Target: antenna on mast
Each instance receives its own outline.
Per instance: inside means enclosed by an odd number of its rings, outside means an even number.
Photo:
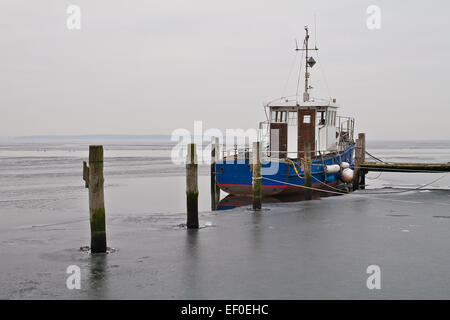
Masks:
[[[318,49],[316,46],[313,50],[309,48],[309,33],[308,26],[305,26],[305,31],[306,33],[304,41],[304,45],[302,49],[298,48],[298,46],[296,46],[296,51],[301,51],[299,50],[305,51],[305,85],[303,97],[303,101],[305,102],[309,101],[310,98],[308,90],[313,88],[308,84],[308,80],[310,76],[310,74],[308,71],[308,67],[311,68],[316,64],[316,62],[313,57],[308,55],[309,50],[317,51]]]

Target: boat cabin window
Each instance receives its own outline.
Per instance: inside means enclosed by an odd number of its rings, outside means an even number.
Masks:
[[[297,125],[298,119],[298,115],[297,111],[290,111],[289,113],[288,124],[291,125]]]
[[[312,123],[311,122],[311,115],[304,115],[303,118],[303,123],[306,124]]]
[[[328,111],[327,125],[334,126],[336,122],[336,111]]]
[[[285,111],[272,111],[271,123],[272,122],[287,122],[287,112]]]
[[[318,121],[317,124],[320,125],[324,125],[326,124],[325,119],[325,111],[318,111],[317,113],[317,117]]]

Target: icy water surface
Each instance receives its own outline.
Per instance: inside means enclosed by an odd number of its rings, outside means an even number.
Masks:
[[[245,206],[225,211],[210,211],[208,166],[200,166],[200,231],[185,230],[185,186],[184,167],[174,165],[169,158],[173,144],[169,142],[145,140],[89,141],[42,141],[8,140],[0,143],[0,299],[89,299],[93,298],[146,299],[253,299],[438,298],[450,299],[450,176],[441,174],[370,173],[367,178],[368,189],[354,194],[304,202],[269,201],[261,212],[255,214]],[[88,195],[82,179],[82,161],[88,158],[88,146],[91,142],[105,145],[105,195],[108,245],[116,250],[110,254],[93,256],[79,249],[89,244]],[[450,162],[450,142],[369,142],[368,151],[383,160],[405,162]],[[81,267],[81,290],[69,290],[66,286],[66,269],[70,264]],[[367,290],[368,265],[378,265],[381,269],[381,290]],[[401,188],[415,188],[441,178],[423,189],[409,191]]]

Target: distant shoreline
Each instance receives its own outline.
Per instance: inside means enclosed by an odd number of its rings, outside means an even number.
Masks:
[[[128,135],[106,134],[100,134],[98,135],[47,135],[25,136],[16,136],[4,137],[0,136],[0,140],[90,140],[95,139],[118,140],[148,139],[170,140],[171,136],[158,134],[152,135]]]
[[[171,135],[157,134],[138,135],[128,134],[95,134],[89,135],[42,135],[20,136],[0,136],[0,140],[58,140],[90,140],[94,139],[117,140],[134,140],[132,139],[141,140],[149,139],[158,140],[171,140]],[[390,143],[403,142],[417,142],[422,143],[429,142],[450,142],[450,139],[397,139],[393,140],[379,139],[368,139],[368,141],[379,143],[390,142]]]

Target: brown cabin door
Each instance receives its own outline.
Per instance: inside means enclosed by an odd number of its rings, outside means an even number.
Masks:
[[[279,153],[279,158],[283,158],[287,157],[287,123],[270,123],[270,150],[275,152],[271,152],[271,157],[277,157]]]
[[[299,159],[304,156],[304,143],[309,141],[310,145],[311,151],[315,151],[315,123],[316,109],[300,109],[298,112],[298,155]]]

